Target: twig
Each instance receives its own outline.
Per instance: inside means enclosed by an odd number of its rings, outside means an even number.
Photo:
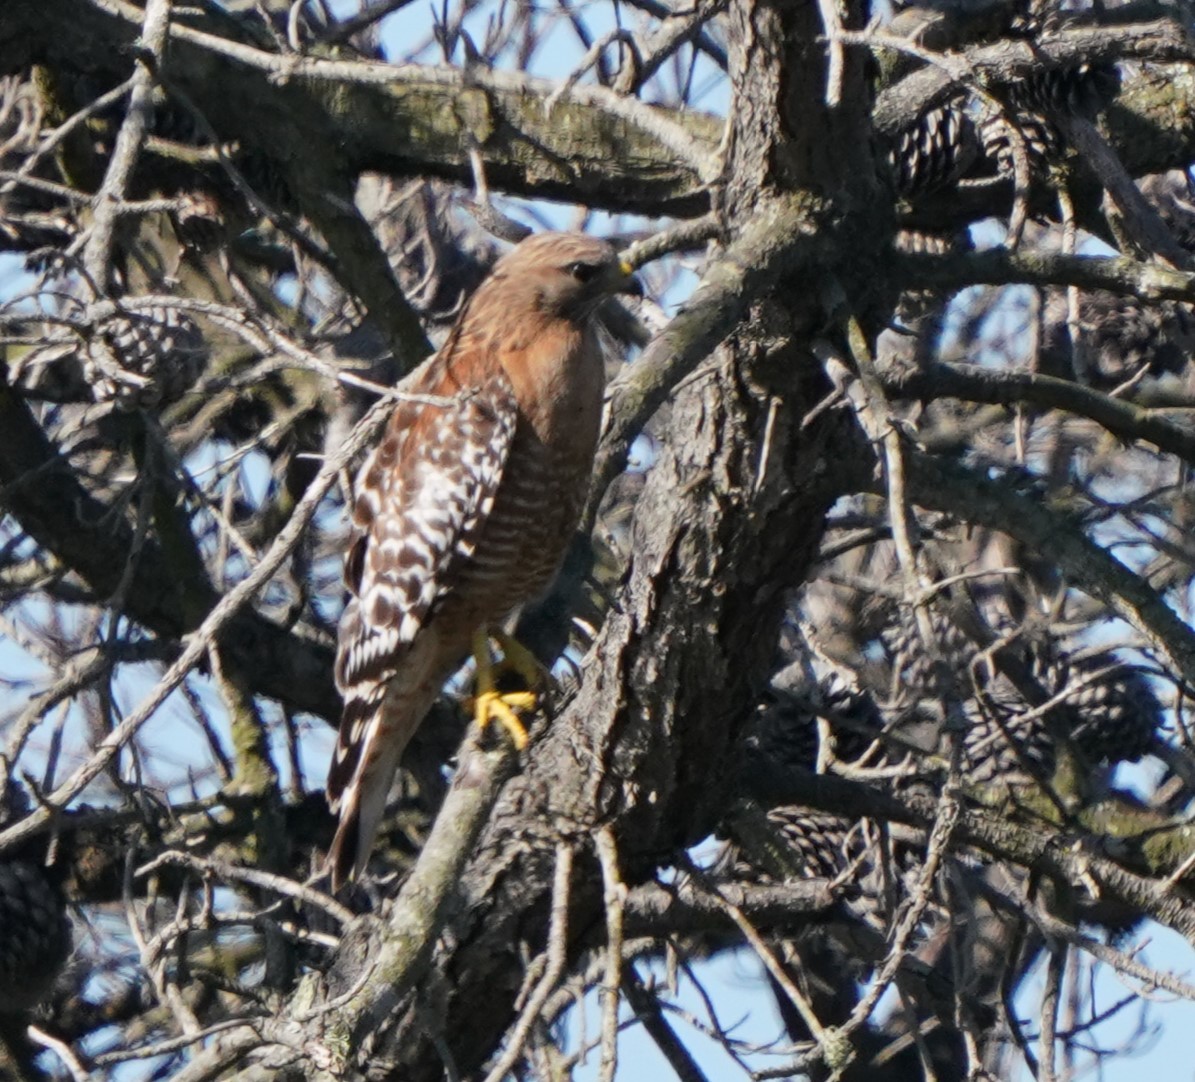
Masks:
[[[1004,117],[1004,127],[1012,160],[1013,200],[1003,246],[1006,250],[1015,251],[1020,247],[1025,227],[1029,219],[1032,170],[1028,148],[1021,128],[1012,118]],[[996,103],[998,108],[1004,108]]]
[[[30,177],[35,168],[68,137],[73,131],[90,117],[118,101],[128,93],[134,84],[134,76],[130,78],[92,101],[74,113],[54,130],[43,137],[36,148],[13,174],[0,174],[9,178],[0,187],[0,195],[7,194],[19,180]],[[74,188],[67,188],[75,195],[79,194]]]
[[[938,663],[940,651],[928,609],[929,600],[933,595],[930,581],[919,572],[915,547],[915,523],[905,486],[905,456],[902,437],[877,374],[871,351],[856,319],[851,315],[847,319],[847,338],[859,375],[858,381],[854,380],[830,343],[823,341],[815,344],[814,353],[821,359],[833,384],[843,387],[855,406],[857,416],[869,439],[881,446],[884,458],[888,513],[899,566],[903,577],[905,599],[911,606],[918,634],[929,657]]]
[[[1064,410],[1092,420],[1120,439],[1153,443],[1161,450],[1195,464],[1195,433],[1186,427],[1168,420],[1161,410],[1147,408],[1112,397],[1096,389],[1083,386],[1072,381],[1031,372],[998,370],[978,365],[932,363],[921,369],[885,372],[881,376],[885,389],[894,397],[931,401],[946,398],[958,398],[966,401],[1004,405],[1031,404],[1046,409]]]
[[[617,846],[612,828],[607,825],[598,830],[594,840],[602,871],[607,932],[606,969],[600,992],[602,1008],[600,1082],[613,1082],[617,1067],[617,1044],[619,989],[622,983],[621,974],[623,943],[623,922],[624,906],[628,891],[619,874]]]
[[[512,1029],[502,1056],[485,1077],[484,1082],[502,1082],[518,1060],[532,1028],[539,1018],[542,1007],[559,982],[564,970],[567,958],[568,918],[574,850],[571,844],[562,840],[557,844],[555,869],[550,908],[550,918],[547,951],[547,964],[543,975]]]
[[[136,848],[131,846],[126,855],[122,887],[122,899],[130,934],[138,950],[142,968],[152,982],[157,999],[169,1009],[181,1033],[194,1036],[202,1028],[190,1007],[183,999],[173,978],[167,975],[164,954],[166,945],[173,937],[176,930],[191,927],[184,915],[189,899],[189,892],[180,892],[175,920],[148,939],[137,912],[133,889],[133,878]],[[152,915],[154,908],[152,899],[145,912]]]
[[[832,108],[838,106],[841,102],[845,60],[844,42],[842,38],[843,29],[837,0],[818,0],[818,7],[826,33],[829,47],[829,59],[824,100],[826,105]]]
[[[1012,486],[980,476],[976,471],[934,460],[931,456],[907,450],[911,496],[923,507],[959,514],[963,520],[1007,533],[1051,560],[1070,577],[1073,584],[1104,603],[1150,641],[1163,657],[1167,657],[1188,683],[1195,687],[1195,633],[1150,585],[1090,538],[1077,526],[1016,491]]]
[[[75,1082],[88,1082],[89,1074],[67,1044],[31,1024],[26,1028],[26,1034],[32,1042],[53,1052],[64,1064]]]
[[[721,235],[722,227],[715,215],[706,215],[693,220],[678,223],[629,245],[623,255],[636,269],[673,252],[695,249]]]
[[[680,1082],[709,1082],[664,1016],[657,995],[645,988],[633,966],[627,966],[623,972],[622,987],[623,993],[637,1020],[642,1024],[674,1071]]]
[[[259,1049],[266,1042],[259,1030],[246,1023],[235,1029],[230,1034],[218,1039],[193,1057],[188,1064],[173,1075],[170,1082],[211,1082],[246,1053]]]
[[[775,980],[799,1014],[819,1045],[829,1036],[828,1032],[817,1017],[811,1005],[795,984],[774,953],[768,946],[742,911],[723,896],[720,884],[708,880],[703,872],[685,856],[681,864],[698,887],[708,894],[727,914],[758,956],[771,977]]]
[[[803,919],[815,921],[836,903],[836,895],[827,880],[808,880],[769,885],[720,884],[721,898],[717,900],[686,882],[665,885],[650,883],[637,886],[629,891],[625,904],[625,932],[635,936],[663,936],[670,933],[697,932],[724,929],[732,925],[722,901],[727,900],[750,918],[756,927],[793,927]]]
[[[699,31],[694,37],[694,45],[708,56],[718,68],[724,71],[728,69],[728,58],[724,48],[703,31]],[[674,11],[659,0],[627,0],[629,6],[636,8],[665,23],[676,17]]]
[[[887,956],[875,976],[867,992],[855,1007],[850,1017],[838,1033],[844,1039],[864,1025],[903,964],[910,940],[918,927],[930,899],[934,879],[948,849],[961,812],[959,795],[948,780],[939,802],[938,813],[931,828],[924,864],[910,893],[907,909],[895,930]]]
[[[381,2],[365,7],[361,12],[332,27],[312,43],[317,46],[339,44],[391,14],[414,2],[414,0],[381,0]]]
[[[298,541],[327,492],[336,481],[340,470],[376,435],[392,409],[390,401],[382,400],[368,411],[336,454],[326,460],[299,502],[286,526],[279,533],[257,567],[215,605],[197,630],[186,638],[183,651],[137,708],[94,749],[92,756],[46,799],[48,803],[0,834],[0,849],[29,837],[49,820],[52,808],[63,807],[77,796],[111,761],[204,656],[217,635],[227,622],[270,579]]]
[[[632,56],[632,68],[637,68],[639,64],[639,56],[638,43],[631,32],[616,26],[592,44],[570,73],[544,101],[543,106],[545,116],[550,116],[555,105],[576,86],[582,75],[601,60],[606,49],[612,44],[616,42],[626,45]]]
[[[669,57],[686,41],[694,41],[697,46],[704,37],[702,30],[705,24],[728,7],[729,0],[698,0],[693,6],[682,14],[669,14],[640,49],[636,66],[628,66],[625,72],[627,79],[620,76],[616,89],[630,92],[643,86]]]
[[[96,1066],[101,1067],[137,1059],[153,1058],[176,1051],[205,1040],[218,1033],[245,1026],[247,1021],[242,1018],[233,1018],[220,1021],[197,1031],[151,1044],[97,1055],[94,1060]]]
[[[135,166],[153,113],[152,95],[157,72],[161,65],[169,28],[171,0],[147,0],[140,42],[141,53],[137,58],[127,112],[117,136],[105,178],[95,198],[92,229],[83,251],[83,266],[93,285],[103,294],[107,291],[110,257],[118,217],[117,205],[122,199]]]
[[[1044,934],[1067,943],[1120,972],[1141,982],[1148,989],[1159,988],[1188,1000],[1195,1001],[1195,986],[1179,979],[1172,974],[1163,972],[1142,963],[1124,952],[1089,936],[1059,919],[1037,905],[1025,905],[1006,895],[1002,895],[1008,905],[1017,910],[1023,910]]]
[[[243,882],[318,907],[344,926],[356,920],[356,914],[329,895],[285,877],[254,868],[237,866],[221,861],[199,857],[176,850],[169,850],[134,871],[137,877],[143,877],[160,867],[170,865],[188,867],[204,875],[209,875],[222,880]]]
[[[1074,285],[1084,289],[1101,289],[1146,301],[1167,300],[1195,301],[1195,274],[1156,263],[1149,263],[1123,256],[1105,257],[1038,251],[1011,251],[1005,248],[994,248],[979,252],[961,252],[944,255],[904,252],[893,252],[894,278],[909,287],[926,287],[938,289],[959,289],[969,285],[1002,285],[1019,284],[1064,286]]]
[[[1038,1082],[1056,1082],[1056,1029],[1061,987],[1067,956],[1067,947],[1061,944],[1053,944],[1049,951],[1046,977],[1042,993],[1040,1013],[1041,1027],[1039,1038],[1039,1065]]]

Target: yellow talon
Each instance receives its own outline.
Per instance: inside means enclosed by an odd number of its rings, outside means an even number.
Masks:
[[[528,735],[514,708],[533,708],[537,702],[537,697],[532,692],[516,692],[502,693],[495,690],[488,690],[474,697],[473,706],[475,719],[480,729],[484,730],[491,721],[497,720],[507,730],[516,748],[521,751],[525,748],[528,742]]]
[[[533,690],[499,691],[496,686],[495,666],[490,651],[490,634],[485,630],[480,630],[474,634],[473,649],[476,665],[476,692],[471,705],[478,727],[483,730],[496,719],[507,731],[518,750],[523,750],[528,742],[528,734],[515,710],[533,710],[538,704],[538,697]],[[545,670],[527,649],[505,634],[495,634],[495,638],[503,650],[503,666],[521,676],[530,689],[542,683]]]

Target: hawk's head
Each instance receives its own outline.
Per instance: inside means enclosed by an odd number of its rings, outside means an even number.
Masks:
[[[501,259],[495,267],[492,277],[496,280],[504,280],[530,292],[533,306],[540,311],[579,323],[590,317],[606,297],[619,292],[642,296],[642,286],[629,264],[622,260],[613,245],[602,239],[574,233],[540,233],[527,238]]]

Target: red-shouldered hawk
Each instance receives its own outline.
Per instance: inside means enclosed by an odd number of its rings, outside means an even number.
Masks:
[[[346,558],[346,580],[351,596],[340,622],[335,677],[345,705],[327,784],[328,803],[340,820],[327,860],[334,890],[364,868],[402,752],[445,682],[469,651],[472,638],[548,587],[557,570],[582,510],[598,435],[604,383],[604,360],[593,315],[612,292],[639,292],[639,284],[608,242],[582,235],[547,233],[528,238],[503,257],[469,301],[444,347],[399,386],[406,395],[356,478],[352,543]],[[481,688],[479,721],[512,716],[492,688]]]

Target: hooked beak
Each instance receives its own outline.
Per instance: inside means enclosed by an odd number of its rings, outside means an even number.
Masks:
[[[618,269],[622,277],[616,287],[617,292],[641,298],[644,296],[644,288],[641,280],[634,272],[632,265],[626,259],[619,260]]]

